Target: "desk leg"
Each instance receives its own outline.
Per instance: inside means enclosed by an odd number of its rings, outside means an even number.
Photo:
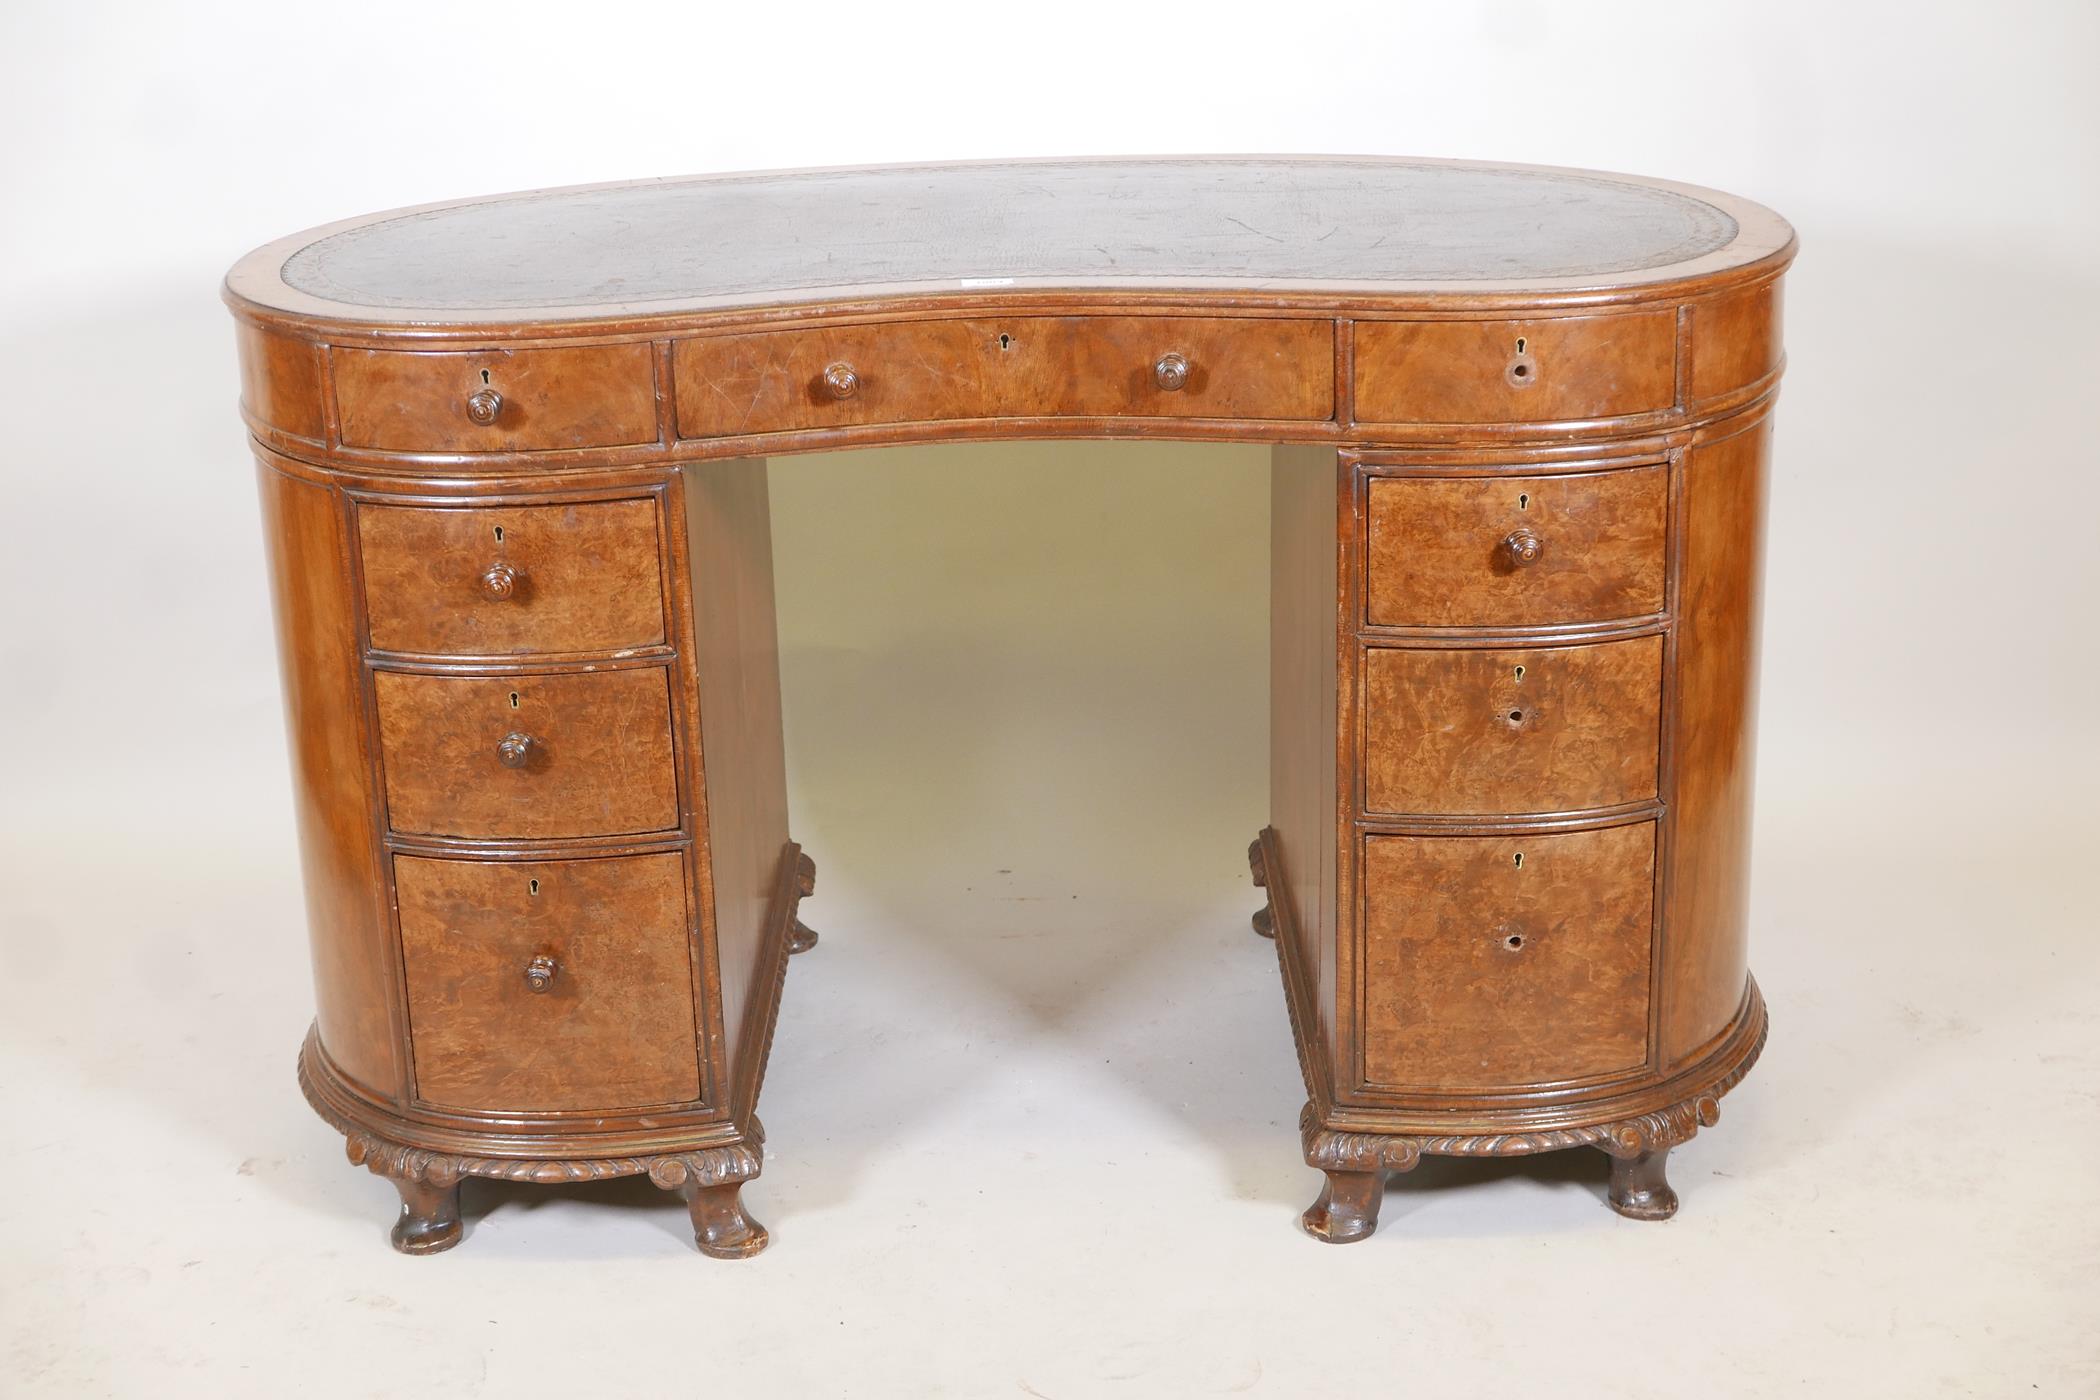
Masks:
[[[1340,1244],[1367,1238],[1375,1231],[1384,1194],[1386,1177],[1384,1171],[1326,1170],[1323,1188],[1317,1200],[1303,1215],[1302,1222],[1308,1233],[1327,1243]]]
[[[452,1248],[463,1237],[459,1205],[459,1184],[456,1178],[443,1185],[396,1176],[392,1179],[402,1199],[401,1213],[389,1236],[396,1251],[413,1255],[436,1253]]]
[[[1653,1221],[1667,1220],[1675,1214],[1680,1200],[1666,1180],[1666,1166],[1670,1148],[1661,1148],[1624,1155],[1614,1154],[1608,1200],[1614,1212],[1631,1219]]]
[[[769,1232],[748,1214],[740,1198],[742,1181],[731,1181],[710,1186],[688,1185],[683,1189],[699,1250],[707,1256],[722,1259],[739,1259],[751,1257],[763,1251],[769,1243]]]

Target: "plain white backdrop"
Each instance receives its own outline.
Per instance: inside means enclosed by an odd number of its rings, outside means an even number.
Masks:
[[[2100,1028],[2093,867],[2096,382],[2100,382],[2100,8],[2088,2],[1185,5],[99,4],[13,0],[0,19],[0,1149],[0,1393],[975,1395],[1332,1394],[1347,1386],[1476,1394],[2100,1395]],[[1250,935],[1242,848],[1265,812],[1264,453],[1078,444],[872,452],[774,465],[794,825],[819,860],[819,953],[796,963],[764,1107],[773,1151],[749,1197],[776,1244],[745,1266],[694,1257],[675,1201],[619,1185],[570,1194],[469,1188],[467,1242],[441,1259],[401,1260],[384,1248],[392,1197],[297,1100],[290,1058],[311,1009],[257,518],[218,277],[246,248],[310,224],[417,201],[581,181],[792,165],[1175,150],[1413,154],[1585,165],[1709,184],[1763,201],[1797,224],[1770,533],[1753,960],[1776,1017],[1767,1059],[1673,1166],[1686,1207],[1667,1227],[1633,1226],[1602,1209],[1602,1159],[1424,1168],[1366,1245],[1322,1250],[1292,1230],[1317,1181],[1296,1158],[1297,1089],[1271,954]]]

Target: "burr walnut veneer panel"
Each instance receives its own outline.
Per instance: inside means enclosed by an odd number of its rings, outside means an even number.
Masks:
[[[390,827],[397,832],[466,837],[554,838],[632,834],[674,829],[679,823],[667,673],[661,666],[586,674],[538,674],[477,678],[380,672],[374,675]]]
[[[1675,315],[1669,308],[1632,314],[1519,320],[1362,322],[1355,327],[1357,418],[1363,422],[1457,424],[1596,419],[1656,412],[1672,406],[1675,390]]]
[[[1271,445],[1270,569],[1271,820],[1250,849],[1306,1090],[1298,1146],[1325,1183],[1304,1227],[1331,1243],[1370,1235],[1387,1175],[1432,1154],[1501,1155],[1594,1145],[1613,1156],[1612,1208],[1652,1220],[1676,1209],[1663,1166],[1756,1059],[1767,1021],[1747,960],[1748,845],[1762,513],[1790,228],[1761,206],[1710,190],[1595,172],[1379,158],[1188,157],[778,172],[527,192],[360,218],[258,248],[227,277],[268,538],[317,999],[299,1082],[351,1155],[399,1188],[398,1249],[433,1253],[459,1241],[464,1176],[556,1183],[638,1174],[685,1197],[702,1252],[739,1259],[768,1243],[739,1194],[765,1163],[758,1110],[790,956],[818,944],[799,916],[815,868],[790,837],[766,454],[1001,437],[1163,437]]]
[[[400,451],[449,452],[531,451],[647,443],[658,438],[652,355],[645,344],[450,353],[404,353],[339,347],[331,351],[344,445]]]
[[[1653,636],[1584,646],[1495,650],[1371,648],[1365,652],[1365,809],[1375,813],[1559,813],[1648,801],[1656,796],[1663,638]]]
[[[608,859],[513,863],[396,857],[395,872],[418,1099],[429,1104],[479,1111],[569,1112],[684,1103],[700,1097],[683,862],[675,853]]]
[[[850,325],[831,329],[722,336],[681,341],[676,350],[680,435],[695,438],[946,419],[1139,416],[1290,420],[1322,420],[1333,416],[1333,328],[1330,321],[1140,317],[1016,317]]]
[[[1366,957],[1365,1069],[1368,1081],[1433,1094],[1537,1085],[1638,1069],[1646,1061],[1654,864],[1654,826],[1644,823],[1569,834],[1490,837],[1369,837],[1364,846]]]
[[[1659,467],[1574,475],[1441,478],[1375,478],[1368,483],[1368,622],[1378,626],[1483,627],[1570,624],[1649,615],[1663,609],[1668,501],[1667,470]]]
[[[665,639],[658,504],[652,499],[453,509],[364,503],[357,513],[370,643],[377,650],[481,656],[631,650],[661,644]]]

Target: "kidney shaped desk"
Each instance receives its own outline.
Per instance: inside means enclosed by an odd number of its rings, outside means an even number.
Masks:
[[[227,278],[270,551],[319,1015],[298,1064],[309,1101],[403,1197],[395,1245],[429,1253],[459,1240],[458,1183],[470,1175],[552,1184],[639,1173],[687,1198],[702,1251],[738,1258],[767,1243],[739,1196],[763,1162],[757,1105],[789,956],[816,943],[797,913],[814,871],[788,834],[764,455],[870,444],[997,438],[1161,438],[1271,442],[1271,820],[1250,848],[1307,1090],[1300,1145],[1326,1183],[1304,1224],[1330,1242],[1371,1233],[1387,1176],[1430,1154],[1504,1155],[1592,1145],[1613,1156],[1611,1205],[1640,1219],[1673,1213],[1665,1156],[1704,1125],[1762,1048],[1767,1014],[1746,967],[1746,886],[1761,527],[1789,226],[1763,207],[1707,190],[1581,171],[1376,159],[1185,158],[1001,163],[740,175],[534,192],[382,214],[298,235],[250,254]]]

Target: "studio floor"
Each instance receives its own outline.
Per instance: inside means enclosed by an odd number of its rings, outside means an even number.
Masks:
[[[935,842],[914,818],[806,833],[820,861],[816,951],[794,961],[763,1105],[769,1160],[746,1197],[774,1235],[767,1254],[736,1264],[697,1256],[679,1202],[631,1180],[572,1190],[469,1184],[465,1243],[441,1257],[405,1259],[386,1248],[393,1189],[359,1168],[296,1094],[291,1061],[310,1006],[287,834],[208,821],[112,864],[50,828],[9,833],[6,965],[13,991],[0,1042],[12,1183],[0,1209],[0,1390],[10,1395],[487,1395],[982,1396],[1443,1394],[1996,1396],[2100,1395],[2100,1110],[2091,914],[2079,891],[2088,856],[2070,809],[1935,832],[1921,791],[1874,793],[1889,825],[1855,821],[1863,795],[1768,774],[1759,825],[1755,963],[1775,1016],[1765,1059],[1673,1166],[1685,1207],[1667,1225],[1629,1223],[1604,1207],[1605,1158],[1587,1150],[1510,1163],[1432,1162],[1393,1183],[1378,1235],[1348,1248],[1315,1244],[1295,1224],[1319,1184],[1295,1148],[1299,1088],[1271,946],[1253,935],[1241,846],[1258,814],[1226,801],[1164,837],[1099,814],[1060,848],[1013,849],[992,820],[952,823]]]

